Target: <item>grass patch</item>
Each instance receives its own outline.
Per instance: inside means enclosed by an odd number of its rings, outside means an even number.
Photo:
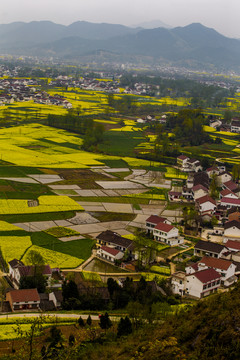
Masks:
[[[85,281],[90,281],[90,282],[92,281],[97,282],[101,282],[101,278],[99,274],[95,272],[88,271],[84,271],[83,270],[82,275]]]
[[[91,250],[95,243],[95,240],[87,238],[81,239],[65,242],[59,241],[56,237],[46,233],[47,232],[36,232],[31,234],[32,244],[40,247],[61,253],[85,260],[91,256]]]
[[[7,222],[12,223],[31,222],[38,221],[42,221],[59,220],[68,219],[74,217],[76,213],[75,211],[66,211],[64,212],[57,212],[37,214],[21,214],[13,215],[15,214],[7,215],[0,215],[0,219]]]
[[[112,203],[116,203],[135,204],[147,204],[149,203],[149,199],[140,198],[142,199],[127,197],[104,197],[100,197],[94,196],[96,197],[74,197],[74,200],[81,202],[95,202]]]
[[[113,131],[109,131],[104,133],[104,143],[99,145],[99,149],[105,153],[112,155],[121,156],[134,156],[134,148],[143,141],[142,132],[134,131],[135,132]],[[136,140],[136,137],[140,137],[138,138]]]
[[[105,159],[101,160],[105,165],[110,167],[111,168],[127,168],[129,166],[124,160],[120,159],[110,160],[112,159],[107,160],[109,159],[103,160]]]
[[[0,163],[0,176],[3,177],[25,177],[26,175],[37,174],[42,174],[42,172],[40,169],[33,167],[24,167],[12,165],[1,165]]]
[[[116,221],[133,221],[136,215],[135,214],[119,213],[114,213],[107,212],[103,213],[92,213],[90,214],[101,222]]]
[[[76,231],[69,228],[58,226],[60,227],[54,227],[44,231],[46,232],[46,233],[58,238],[61,237],[67,237],[77,235],[79,235],[80,234]]]

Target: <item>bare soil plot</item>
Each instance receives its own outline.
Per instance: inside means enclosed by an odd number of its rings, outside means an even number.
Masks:
[[[125,229],[126,227],[129,223],[128,221],[111,221],[109,222],[104,222],[100,223],[102,227],[103,227],[110,230],[116,230]]]
[[[61,185],[49,185],[50,188],[54,190],[81,190],[81,188],[77,185],[63,185],[59,184]]]
[[[146,220],[149,216],[145,214],[137,214],[137,215],[133,221],[129,223],[131,224],[128,225],[138,227],[145,226]]]
[[[143,184],[146,186],[151,187],[153,186],[158,187],[171,188],[171,180],[166,180],[163,176],[162,172],[156,171],[152,171],[146,172],[145,170],[141,171],[136,170],[135,172],[133,169],[133,173],[125,178],[125,180],[130,180],[139,183]]]
[[[108,180],[108,176],[88,169],[58,169],[60,170],[56,170],[60,176],[66,180],[62,183],[66,185],[72,184],[70,185],[77,185],[81,188],[84,189],[98,189],[101,187],[94,181]]]
[[[58,238],[60,241],[67,242],[75,240],[84,239],[84,237],[80,235],[76,236],[64,237]]]
[[[113,196],[119,196],[119,195],[118,191],[110,190],[104,190],[104,192],[107,196],[111,197],[111,196],[115,197]]]
[[[148,215],[155,214],[159,214],[164,208],[164,202],[162,205],[158,204],[141,205],[142,210],[144,214],[150,214]]]
[[[92,190],[93,192],[94,193],[98,196],[107,196],[107,194],[101,190],[99,189],[95,189],[97,190]]]
[[[96,232],[100,233],[101,232],[106,230],[106,228],[102,226],[101,227],[101,223],[96,223],[98,224],[89,224],[77,225],[73,225],[68,228],[70,228],[80,233],[81,234],[90,234]]]
[[[162,216],[167,217],[182,217],[182,210],[180,209],[178,210],[164,210],[161,214]]]
[[[77,201],[77,203],[85,208],[85,206],[89,205],[98,206],[102,206],[102,203],[100,202],[96,202],[98,201],[94,202],[81,201]]]
[[[116,190],[117,193],[119,193],[117,194],[121,196],[135,194],[144,193],[148,191],[149,191],[149,189],[143,188],[141,189],[132,189]]]
[[[71,224],[71,225],[73,224],[77,225],[84,224],[89,224],[98,223],[99,221],[99,220],[95,218],[86,212],[82,212],[84,213],[77,213],[76,216],[70,219],[67,220],[72,223]]]
[[[141,189],[144,187],[140,184],[131,182],[132,181],[97,181],[95,182],[103,188],[106,189]]]
[[[72,225],[73,224],[69,221],[65,220],[54,220],[54,223],[58,226],[63,227],[67,227]]]
[[[104,169],[104,171],[108,173],[109,171],[109,173],[113,173],[117,172],[115,173],[122,172],[128,172],[131,170],[128,168],[110,168],[108,169]]]
[[[47,184],[59,181],[62,181],[62,179],[59,175],[45,174],[38,174],[34,175],[28,175],[29,177],[34,179],[39,182],[43,184]]]
[[[92,235],[95,233],[101,233],[101,232],[106,230],[110,230],[118,232],[118,231],[126,228],[126,226],[130,223],[127,221],[113,221],[109,222],[105,222],[94,224],[74,225],[70,227],[68,227],[80,233],[81,234],[88,234]]]
[[[90,197],[94,196],[97,197],[98,195],[93,192],[93,191],[89,189],[90,190],[75,190],[78,195],[84,197],[84,196],[86,197]]]
[[[55,221],[41,221],[37,222],[33,222],[19,223],[13,224],[21,228],[26,231],[33,232],[37,232],[46,230],[52,227],[54,227],[57,225],[53,222]]]
[[[102,203],[107,212],[124,213],[133,213],[133,209],[131,204],[117,203]]]
[[[92,205],[93,204],[95,203],[91,203],[91,205],[89,205],[85,205],[84,208],[86,211],[93,212],[105,212],[107,211],[103,205]]]

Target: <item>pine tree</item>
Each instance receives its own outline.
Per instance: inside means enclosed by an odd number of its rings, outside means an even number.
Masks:
[[[78,320],[78,323],[80,327],[84,327],[85,325],[85,323],[81,316],[80,316]]]
[[[70,334],[69,337],[69,346],[73,346],[75,342],[75,338],[73,334]]]
[[[91,326],[92,322],[91,316],[89,315],[86,322],[87,324],[87,325]]]
[[[119,323],[118,324],[117,335],[118,337],[125,336],[131,333],[132,333],[132,325],[131,321],[127,315],[125,318],[126,319],[121,318]]]
[[[112,323],[107,312],[103,315],[104,314],[100,315],[100,320],[99,325],[102,329],[106,330],[110,328],[112,325]]]

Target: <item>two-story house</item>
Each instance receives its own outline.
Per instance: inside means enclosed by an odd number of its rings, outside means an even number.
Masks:
[[[155,227],[153,231],[154,239],[158,241],[162,242],[171,246],[176,245],[182,244],[184,241],[183,237],[181,237],[179,236],[179,232],[177,228],[171,225],[164,223],[158,223]]]
[[[165,218],[157,215],[152,215],[146,219],[146,230],[147,234],[152,234],[154,229],[157,224],[161,222],[162,223],[171,224],[171,222]]]
[[[196,273],[186,275],[186,283],[185,294],[195,298],[201,298],[209,295],[212,293],[217,291],[221,284],[221,276],[217,271],[212,268],[208,268],[210,269],[207,269],[195,272]]]

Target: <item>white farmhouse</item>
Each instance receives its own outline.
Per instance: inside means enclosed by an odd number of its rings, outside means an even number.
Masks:
[[[221,280],[224,285],[225,286],[229,286],[233,284],[237,279],[236,275],[235,277],[236,266],[233,262],[228,260],[210,257],[208,256],[204,256],[198,263],[198,271],[203,270],[208,268],[212,268],[218,272],[221,276]]]
[[[208,195],[208,189],[204,186],[200,184],[197,185],[192,188],[192,190],[194,194],[194,199],[195,201],[200,198],[206,196],[204,195]]]
[[[222,199],[223,197],[228,198],[234,199],[238,199],[238,196],[230,190],[229,189],[225,189],[221,191],[220,194],[220,198]]]
[[[183,296],[185,293],[185,289],[186,275],[185,273],[181,271],[176,271],[171,277],[171,288],[173,293],[176,294]]]
[[[240,199],[231,198],[225,197],[223,197],[220,201],[222,206],[227,207],[225,208],[229,209],[233,207],[240,207]]]
[[[210,242],[212,241],[207,241],[199,240],[195,246],[194,249],[194,255],[200,257],[207,255],[215,258],[219,258],[223,256],[223,254],[227,252],[228,250],[226,247],[226,246],[216,243]]]
[[[154,233],[153,232],[153,231],[156,225],[161,222],[164,223],[171,224],[171,222],[165,218],[161,217],[157,215],[152,215],[146,219],[146,230],[148,234]]]
[[[124,254],[122,251],[102,245],[97,251],[97,255],[102,258],[113,263],[117,260],[119,260],[123,258]]]
[[[163,223],[158,223],[155,227],[153,231],[154,239],[158,241],[162,242],[171,246],[176,245],[182,244],[184,241],[185,240],[181,237],[179,237],[179,233],[177,228],[171,225]]]
[[[202,270],[186,276],[186,287],[185,294],[191,296],[195,298],[201,298],[211,294],[212,293],[216,291],[220,287],[221,275],[215,270],[211,268],[209,269]]]
[[[202,197],[197,199],[196,202],[196,204],[200,212],[200,213],[204,213],[208,212],[213,213],[216,208],[216,202],[213,198],[208,195],[206,195]]]

